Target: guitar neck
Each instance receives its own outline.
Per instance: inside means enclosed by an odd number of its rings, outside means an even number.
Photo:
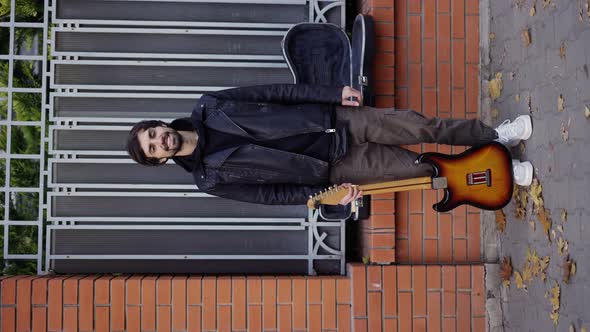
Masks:
[[[401,180],[378,183],[358,186],[358,188],[362,191],[364,195],[368,195],[406,191],[422,189],[432,189],[436,187],[433,184],[433,179],[430,177],[419,177],[421,178],[416,178]]]
[[[446,188],[447,183],[445,178],[422,177],[410,179],[356,186],[366,195],[388,193],[413,190],[426,189],[435,189]],[[313,209],[317,208],[317,204],[337,205],[344,196],[348,194],[348,189],[343,189],[333,186],[309,198],[307,205],[308,207]]]

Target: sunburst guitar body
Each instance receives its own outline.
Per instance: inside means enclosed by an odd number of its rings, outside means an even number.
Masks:
[[[439,153],[424,153],[417,158],[416,162],[430,164],[434,170],[433,176],[386,182],[357,186],[366,195],[422,189],[444,189],[444,196],[441,201],[433,205],[434,210],[441,212],[447,212],[462,204],[468,204],[486,210],[498,210],[507,205],[512,196],[513,186],[513,176],[511,155],[507,148],[499,143],[494,142],[472,148],[458,155],[447,155]],[[332,187],[311,197],[308,202],[308,207],[315,208],[320,204],[334,205],[339,203],[342,198],[348,194],[348,190],[337,187]]]
[[[513,188],[513,176],[511,154],[505,146],[497,142],[493,142],[479,147],[472,148],[458,155],[448,155],[437,153],[424,153],[418,157],[417,162],[431,164],[435,171],[434,177],[446,178],[447,185],[444,189],[444,197],[439,203],[432,205],[435,210],[441,212],[449,211],[462,204],[468,204],[486,210],[498,210],[505,206],[511,199]]]

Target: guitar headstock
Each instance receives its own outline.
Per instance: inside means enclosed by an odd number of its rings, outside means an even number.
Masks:
[[[348,194],[349,191],[348,188],[340,187],[333,185],[322,191],[314,195],[309,197],[307,204],[308,208],[315,209],[319,205],[323,204],[328,205],[338,205],[341,199]]]

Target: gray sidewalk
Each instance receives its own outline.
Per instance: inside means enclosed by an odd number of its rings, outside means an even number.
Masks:
[[[546,238],[529,196],[524,218],[515,218],[516,203],[514,199],[504,210],[507,222],[505,231],[498,236],[499,258],[510,255],[514,270],[522,273],[528,247],[541,257],[550,256],[550,262],[546,272],[547,277],[544,282],[538,277],[527,283],[528,291],[518,289],[513,275],[510,288],[502,290],[503,327],[505,331],[567,331],[572,324],[577,332],[583,327],[590,330],[590,209],[590,119],[584,115],[585,106],[590,107],[590,6],[589,0],[507,0],[493,1],[482,1],[482,8],[489,5],[489,17],[482,11],[483,28],[481,34],[484,50],[489,37],[489,63],[482,61],[482,79],[491,79],[497,72],[502,73],[503,89],[500,98],[494,101],[489,100],[485,85],[482,94],[482,117],[490,119],[494,127],[506,119],[513,119],[520,114],[530,114],[533,119],[533,136],[522,146],[513,149],[513,157],[533,162],[535,176],[541,184],[545,207],[551,215],[552,224],[549,234],[551,242]],[[563,281],[565,255],[558,253],[558,242],[560,238],[569,243],[567,253],[576,264],[577,271],[568,284]],[[552,305],[546,294],[557,283],[561,288],[558,324],[554,325],[550,317]],[[523,38],[523,30],[529,32],[531,42],[528,48]],[[558,101],[561,94],[564,102],[564,110],[559,112]],[[566,222],[562,220],[562,210],[567,212]],[[530,15],[533,4],[536,12]],[[489,32],[484,29],[489,22]]]

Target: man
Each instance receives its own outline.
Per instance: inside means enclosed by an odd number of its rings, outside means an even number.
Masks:
[[[171,158],[179,165],[192,174],[199,189],[210,194],[235,200],[265,204],[304,204],[309,197],[332,184],[338,184],[349,188],[349,194],[339,202],[346,205],[363,194],[350,184],[363,184],[431,175],[433,170],[428,164],[414,164],[417,154],[397,146],[420,143],[436,143],[460,145],[479,145],[495,140],[514,147],[522,139],[528,139],[532,133],[531,116],[520,116],[513,122],[507,121],[494,130],[478,120],[427,118],[413,111],[359,107],[361,94],[350,87],[337,87],[284,84],[262,86],[244,87],[208,93],[201,97],[190,118],[178,119],[169,124],[159,121],[142,121],[133,127],[128,137],[127,148],[132,159],[143,165],[161,165]],[[515,183],[528,186],[532,180],[532,166],[529,162],[520,163],[514,160]]]

